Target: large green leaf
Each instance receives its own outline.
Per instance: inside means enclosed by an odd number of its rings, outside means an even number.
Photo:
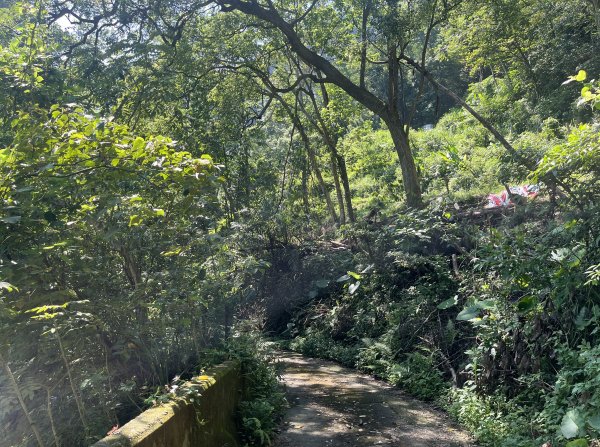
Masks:
[[[488,299],[486,300],[481,300],[474,303],[473,306],[479,309],[485,310],[489,310],[495,308],[495,304],[494,300]]]
[[[14,224],[18,223],[21,219],[21,216],[7,216],[5,217],[0,217],[0,222],[8,223],[10,224]]]
[[[129,226],[130,227],[134,226],[138,226],[142,223],[142,219],[141,216],[137,215],[132,215],[131,217],[130,215]]]
[[[469,321],[479,317],[481,309],[475,306],[471,306],[464,309],[457,315],[456,319],[460,321]]]
[[[579,413],[577,410],[573,409],[568,411],[564,416],[560,428],[561,432],[566,439],[570,439],[575,437],[579,434],[580,430],[583,425],[583,422]]]
[[[578,82],[582,82],[586,80],[587,78],[587,74],[585,70],[579,70],[578,74],[575,76],[575,80]]]
[[[518,311],[523,312],[529,311],[530,310],[534,308],[537,302],[537,300],[532,296],[525,296],[520,299],[517,303],[517,307]]]
[[[437,305],[438,309],[442,310],[450,308],[454,306],[458,303],[458,296],[456,295],[451,298],[448,299]]]

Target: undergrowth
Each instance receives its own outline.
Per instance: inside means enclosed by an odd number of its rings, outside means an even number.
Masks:
[[[600,241],[597,237],[599,220],[588,212],[583,215],[565,213],[549,221],[510,216],[495,225],[479,228],[458,227],[429,211],[405,215],[374,228],[346,228],[346,236],[356,244],[354,270],[339,278],[331,278],[326,292],[298,311],[287,326],[288,347],[306,355],[331,359],[374,375],[398,386],[419,398],[437,403],[472,433],[481,447],[538,447],[543,444],[572,447],[594,445],[600,433],[600,357],[598,332],[600,313],[600,297],[595,277]]]
[[[244,446],[270,446],[279,421],[287,404],[279,379],[279,368],[273,353],[273,347],[269,344],[259,335],[255,333],[247,333],[235,337],[230,341],[227,351],[235,358],[241,360],[244,385],[244,392],[243,399],[239,406],[238,423],[242,440]]]

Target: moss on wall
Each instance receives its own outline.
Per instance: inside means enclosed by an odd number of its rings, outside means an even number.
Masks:
[[[240,400],[242,385],[240,366],[238,362],[225,362],[203,375],[194,378],[182,387],[199,392],[199,397],[193,397],[194,402],[181,399],[152,408],[144,412],[111,435],[96,443],[91,447],[239,447],[235,419],[235,412]]]

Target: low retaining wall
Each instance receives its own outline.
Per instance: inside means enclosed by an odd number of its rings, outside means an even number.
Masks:
[[[167,403],[147,410],[115,432],[96,443],[91,447],[239,447],[234,415],[241,396],[242,380],[239,362],[226,362],[208,371],[205,375],[196,377],[182,387],[200,392],[200,397],[194,397],[195,403],[190,403],[180,400]]]

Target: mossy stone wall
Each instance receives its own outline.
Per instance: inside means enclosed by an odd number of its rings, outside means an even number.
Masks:
[[[196,377],[182,386],[199,392],[200,396],[194,398],[195,403],[179,400],[167,403],[147,410],[115,432],[96,443],[91,447],[239,447],[235,419],[235,413],[240,400],[242,389],[242,377],[239,363],[234,361],[224,363],[211,369],[204,375]]]

